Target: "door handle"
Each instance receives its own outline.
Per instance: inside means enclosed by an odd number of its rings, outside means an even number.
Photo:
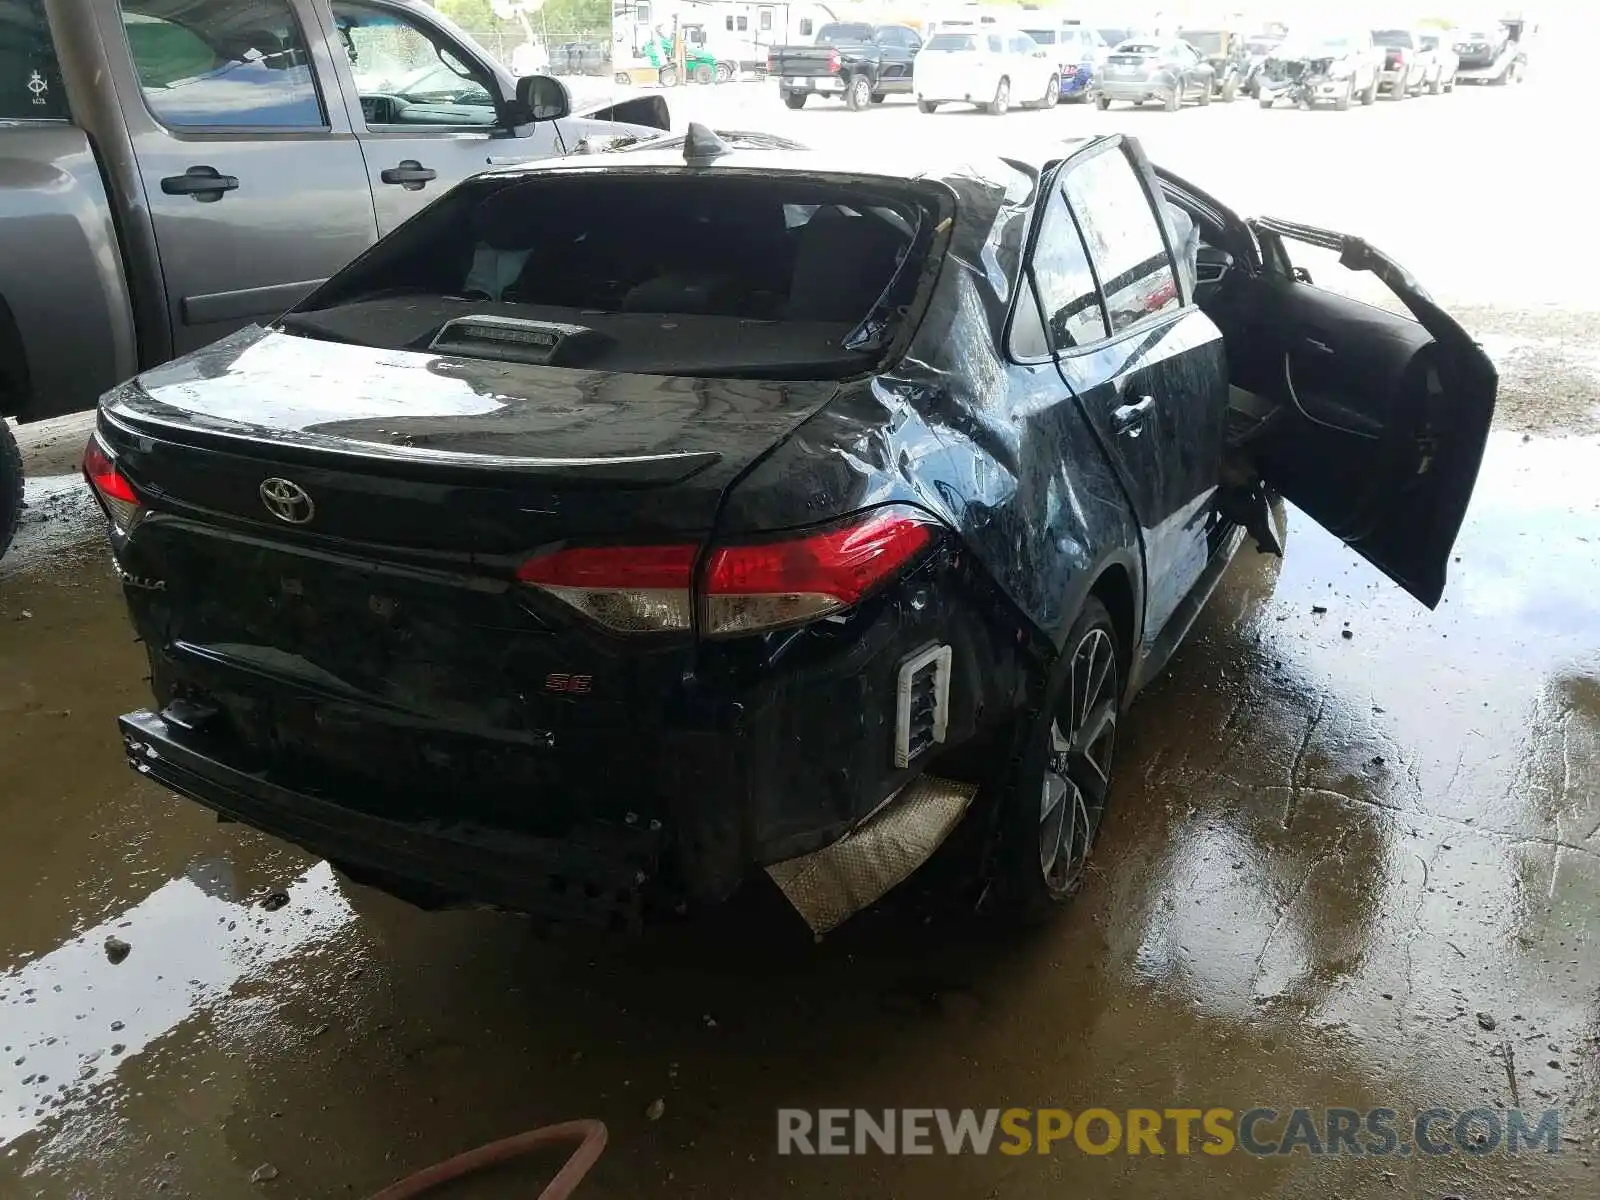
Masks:
[[[435,170],[423,167],[419,161],[410,159],[401,161],[398,166],[382,170],[380,177],[384,184],[398,184],[409,190],[421,190],[429,182],[433,181],[438,177]]]
[[[220,174],[215,168],[208,166],[189,167],[183,175],[166,177],[161,180],[162,191],[171,196],[187,195],[200,202],[214,202],[221,199],[223,193],[237,189],[238,181],[237,177]]]
[[[1155,402],[1153,396],[1143,396],[1135,403],[1121,405],[1112,411],[1112,426],[1114,433],[1137,437],[1142,431],[1142,424],[1154,407]]]

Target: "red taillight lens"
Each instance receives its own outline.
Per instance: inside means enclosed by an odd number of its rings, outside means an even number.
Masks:
[[[136,524],[143,511],[137,494],[118,470],[112,457],[100,440],[98,434],[92,434],[85,448],[82,466],[83,473],[100,500],[108,516],[121,532],[126,533]]]
[[[906,508],[887,508],[805,535],[762,542],[719,546],[712,550],[701,593],[700,628],[706,636],[728,636],[796,625],[851,608],[877,587],[911,563],[933,542],[933,524],[927,516]],[[692,545],[568,548],[530,560],[517,570],[517,578],[565,602],[592,620],[618,633],[683,632],[692,628],[693,572],[699,547]]]
[[[836,50],[831,52],[828,62],[829,70],[836,73],[839,69],[841,64],[841,57]]]

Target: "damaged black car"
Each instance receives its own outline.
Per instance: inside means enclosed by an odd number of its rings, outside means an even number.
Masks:
[[[104,397],[84,470],[106,513],[130,612],[150,658],[153,704],[119,720],[130,764],[163,786],[328,859],[346,875],[424,905],[485,904],[566,921],[639,926],[652,911],[713,906],[764,875],[818,932],[832,929],[914,872],[959,827],[973,847],[974,895],[1023,918],[1045,915],[1075,892],[1111,794],[1119,720],[1136,692],[1161,669],[1242,543],[1281,549],[1281,493],[1431,608],[1438,603],[1494,410],[1496,375],[1479,347],[1401,268],[1361,240],[1281,221],[1245,221],[1199,190],[1152,167],[1132,138],[1040,143],[1034,157],[896,166],[789,149],[739,149],[698,128],[670,143],[497,170],[467,181],[397,230],[270,327],[254,327],[129,382]],[[1294,243],[1324,246],[1391,285],[1409,318],[1316,288],[1292,260]]]

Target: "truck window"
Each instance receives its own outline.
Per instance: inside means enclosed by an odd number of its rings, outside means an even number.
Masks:
[[[123,27],[145,101],[154,116],[171,128],[323,128],[327,124],[311,67],[306,41],[286,0],[218,0],[197,6],[188,0],[122,0]]]
[[[69,117],[65,91],[41,0],[18,0],[0,5],[0,120],[60,120]]]
[[[336,28],[351,66],[368,128],[427,126],[437,129],[453,126],[493,126],[497,119],[497,104],[486,80],[456,52],[402,14],[337,1],[332,5]]]
[[[1143,319],[1181,305],[1174,270],[1164,234],[1141,179],[1124,151],[1113,150],[1096,154],[1070,170],[1065,179],[1065,194],[1079,222],[1101,289],[1113,335]]]

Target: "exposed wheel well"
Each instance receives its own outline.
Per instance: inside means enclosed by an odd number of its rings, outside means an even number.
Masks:
[[[12,313],[4,298],[0,296],[0,416],[22,416],[28,406],[31,388],[21,335]]]
[[[1105,568],[1091,587],[1090,593],[1104,605],[1116,630],[1121,661],[1119,665],[1124,680],[1128,680],[1133,656],[1133,643],[1136,629],[1135,612],[1135,595],[1130,575],[1122,565],[1113,563]]]

